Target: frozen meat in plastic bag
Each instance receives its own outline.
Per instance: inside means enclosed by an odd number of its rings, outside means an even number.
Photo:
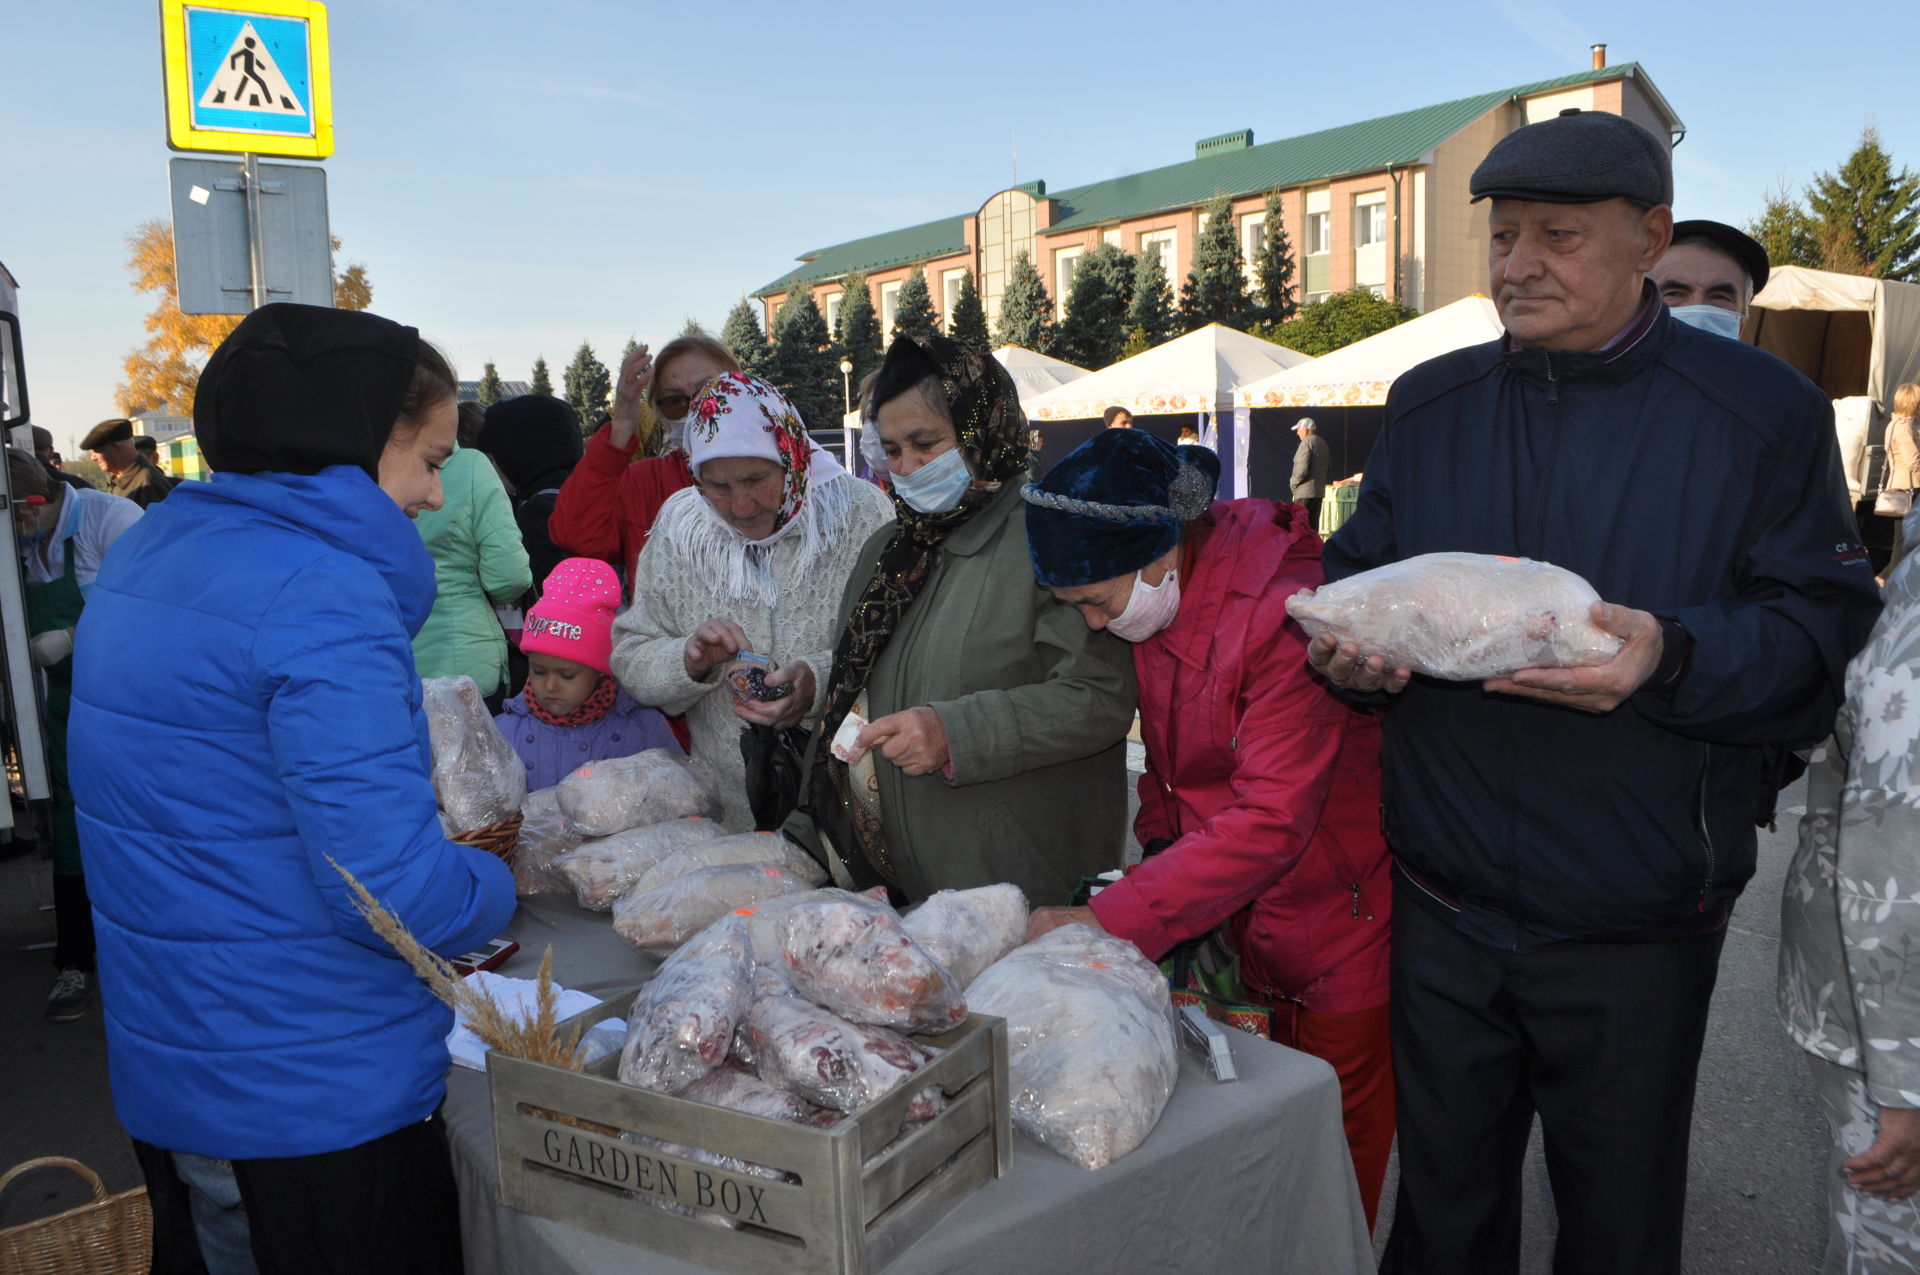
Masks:
[[[633,891],[614,904],[614,930],[628,942],[639,949],[671,949],[730,912],[773,898],[806,890],[806,883],[773,864],[750,864],[700,869],[655,888]]]
[[[1594,626],[1588,614],[1598,595],[1583,578],[1562,568],[1526,559],[1467,553],[1435,553],[1408,558],[1288,598],[1288,612],[1312,638],[1325,633],[1383,657],[1388,669],[1403,667],[1441,680],[1474,681],[1503,677],[1524,668],[1589,666],[1605,663],[1620,649],[1621,640]]]
[[[937,891],[901,918],[904,930],[953,975],[956,985],[964,989],[990,965],[1025,941],[1029,911],[1021,888],[1005,883],[971,889]]]
[[[558,785],[559,807],[588,836],[608,836],[639,827],[687,817],[718,818],[722,804],[708,781],[693,770],[683,757],[666,749],[650,749],[631,756],[593,761],[577,769]]]
[[[790,1090],[768,1083],[743,1064],[731,1059],[680,1092],[680,1097],[747,1114],[798,1124],[815,1125],[839,1119],[839,1112],[830,1113]]]
[[[853,1021],[913,1033],[940,1033],[958,1026],[968,1014],[963,990],[951,973],[910,937],[892,907],[868,897],[835,890],[824,898],[793,907],[785,913],[782,958],[799,994]]]
[[[526,769],[510,744],[502,737],[471,677],[461,676],[423,680],[423,706],[427,717],[433,761],[432,782],[446,824],[463,833],[476,831],[498,822],[519,809],[526,796]]]
[[[1167,978],[1131,943],[1082,924],[1061,926],[998,961],[968,987],[968,1000],[976,1013],[999,1015],[1007,1020],[1013,1122],[1022,1132],[1084,1168],[1098,1169],[1125,1155],[1145,1139],[1156,1124],[1179,1076]]]
[[[617,1073],[623,1083],[664,1093],[678,1093],[716,1068],[726,1059],[736,1029],[753,1000],[753,964],[742,924],[730,918],[706,928],[664,961],[637,997],[629,1018],[629,1029]]]
[[[724,831],[718,823],[704,818],[687,818],[636,828],[611,836],[589,840],[554,860],[554,867],[563,874],[583,908],[606,911],[622,896],[631,891],[642,876],[657,863],[687,845],[723,837]]]
[[[761,997],[754,1002],[743,1029],[757,1073],[769,1083],[790,1090],[813,1104],[848,1113],[857,1112],[904,1082],[931,1059],[927,1051],[894,1031],[851,1023],[816,1004],[794,997]],[[927,1119],[941,1111],[945,1101],[937,1089],[930,1089],[909,1103],[908,1119]]]
[[[550,787],[529,793],[521,808],[523,820],[516,842],[512,865],[519,895],[573,891],[574,885],[552,862],[559,856],[579,847],[585,839],[560,810],[557,803],[557,788]]]
[[[654,864],[635,884],[634,889],[649,889],[701,868],[758,863],[771,863],[782,867],[812,886],[823,885],[827,879],[827,872],[799,846],[777,832],[751,832],[725,836],[683,847]]]

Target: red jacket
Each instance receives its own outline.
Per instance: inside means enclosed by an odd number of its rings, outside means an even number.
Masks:
[[[1308,1011],[1340,1013],[1379,1007],[1388,998],[1389,855],[1380,828],[1380,727],[1377,718],[1334,697],[1307,669],[1305,635],[1284,611],[1288,596],[1321,583],[1320,543],[1301,506],[1249,499],[1217,503],[1189,535],[1197,546],[1181,571],[1181,608],[1168,629],[1133,648],[1147,761],[1136,832],[1142,844],[1166,838],[1175,843],[1096,896],[1091,905],[1102,924],[1158,960],[1171,947],[1230,918],[1248,986],[1300,1000]]]
[[[570,553],[614,562],[628,579],[662,505],[673,493],[695,484],[684,453],[678,451],[636,462],[631,461],[637,443],[620,450],[609,441],[610,425],[604,425],[588,440],[584,455],[560,489],[548,523],[549,539]]]

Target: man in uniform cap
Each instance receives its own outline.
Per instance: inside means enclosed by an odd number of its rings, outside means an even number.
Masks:
[[[1653,282],[1676,319],[1736,340],[1755,294],[1764,287],[1770,274],[1767,254],[1760,244],[1733,226],[1704,219],[1675,222],[1671,246],[1652,272]]]
[[[101,421],[81,442],[82,449],[92,452],[111,477],[109,492],[135,501],[145,509],[165,498],[173,484],[167,476],[139,453],[133,442],[132,422],[124,417]]]
[[[1847,507],[1828,400],[1775,357],[1674,321],[1646,276],[1669,249],[1672,189],[1669,144],[1618,115],[1581,111],[1525,126],[1496,143],[1470,181],[1473,200],[1490,200],[1490,291],[1507,330],[1502,338],[1422,363],[1395,381],[1354,513],[1324,550],[1329,581],[1430,552],[1459,551],[1550,561],[1585,577],[1602,597],[1589,618],[1622,642],[1614,658],[1596,667],[1521,670],[1480,684],[1419,679],[1355,644],[1316,638],[1308,657],[1333,682],[1383,705],[1384,820],[1396,861],[1391,984],[1401,1183],[1386,1271],[1498,1275],[1518,1269],[1521,1166],[1534,1114],[1540,1115],[1559,1223],[1556,1269],[1653,1275],[1680,1272],[1688,1144],[1698,1058],[1727,918],[1755,863],[1755,818],[1767,819],[1785,750],[1825,737],[1841,698],[1843,673],[1880,607]]]

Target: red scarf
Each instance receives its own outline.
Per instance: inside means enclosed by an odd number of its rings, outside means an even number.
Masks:
[[[603,673],[596,688],[575,710],[564,716],[557,716],[540,704],[530,684],[525,689],[523,698],[528,711],[535,719],[552,726],[575,727],[594,723],[605,717],[615,703],[619,689],[617,680]]]

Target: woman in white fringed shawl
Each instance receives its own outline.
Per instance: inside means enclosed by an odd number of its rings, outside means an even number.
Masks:
[[[747,723],[793,727],[816,711],[840,618],[836,611],[841,592],[867,537],[894,514],[882,491],[850,474],[808,438],[796,412],[776,389],[744,373],[728,373],[706,382],[689,407],[686,444],[697,485],[672,496],[663,507],[635,569],[632,606],[616,621],[612,671],[631,697],[670,713],[685,713],[691,737],[690,760],[719,790],[729,832],[752,829],[740,737]],[[776,665],[765,679],[768,686],[794,685],[785,698],[737,703],[724,684],[723,672],[742,649],[760,653]]]

